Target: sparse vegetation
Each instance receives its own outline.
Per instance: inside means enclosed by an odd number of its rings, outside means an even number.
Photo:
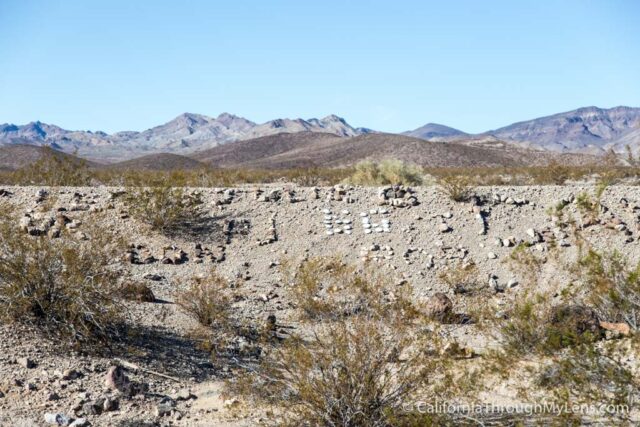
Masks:
[[[535,284],[543,266],[547,261],[546,256],[536,256],[530,249],[530,245],[526,243],[520,243],[512,250],[507,261],[512,271],[521,274],[526,281],[531,284]]]
[[[423,172],[421,168],[415,165],[408,164],[398,160],[389,159],[378,162],[364,161],[355,165],[355,170],[351,176],[346,179],[349,183],[368,186],[375,185],[391,185],[395,184],[412,185],[420,185],[423,181]]]
[[[429,347],[428,335],[418,336],[411,333],[412,328],[378,319],[358,317],[347,321],[324,323],[317,327],[308,339],[297,337],[289,339],[281,346],[272,348],[254,373],[252,386],[248,386],[245,390],[249,396],[281,405],[284,410],[285,425],[307,425],[375,426],[404,425],[390,422],[404,411],[400,405],[409,403],[415,392],[425,385],[437,366],[437,358],[429,358],[427,351]]]
[[[230,300],[228,293],[229,287],[228,281],[214,271],[206,277],[197,277],[190,283],[186,289],[178,293],[176,299],[176,304],[188,315],[198,322],[201,326],[209,328],[213,327],[217,328],[221,328],[225,327],[228,321]]]
[[[451,267],[440,273],[438,277],[448,285],[456,294],[463,294],[472,293],[480,289],[484,284],[479,283],[478,276],[479,276],[478,269],[475,263],[469,262],[462,262]]]
[[[469,177],[462,175],[444,175],[437,180],[439,190],[453,201],[458,202],[463,202],[468,201],[473,194],[473,189],[471,184],[471,180]]]
[[[390,293],[390,287],[370,272],[359,272],[352,266],[346,264],[337,258],[322,257],[310,259],[304,262],[296,269],[292,271],[288,263],[283,264],[284,272],[291,285],[292,298],[296,307],[301,311],[302,320],[336,320],[365,313],[373,312],[380,316],[390,315],[396,313],[400,313],[408,319],[417,315],[415,306],[410,302],[407,288],[395,287],[394,292]]]
[[[532,354],[547,355],[564,348],[592,342],[601,338],[601,331],[596,314],[590,307],[579,305],[559,305],[549,306],[544,295],[538,294],[534,296],[526,296],[516,301],[508,312],[506,321],[501,323],[501,334],[506,352],[521,357]]]
[[[199,193],[187,191],[181,187],[173,187],[166,183],[156,186],[147,188],[129,187],[125,201],[131,215],[151,226],[153,230],[165,231],[182,223],[198,219],[202,214],[202,201]]]
[[[634,330],[638,330],[640,319],[640,264],[630,269],[626,260],[617,252],[606,254],[599,253],[592,249],[579,262],[580,270],[585,281],[589,287],[589,298],[596,308],[603,319],[612,322],[625,322]]]
[[[640,392],[640,383],[627,364],[623,359],[623,351],[614,343],[607,343],[601,346],[590,343],[577,346],[569,349],[557,358],[540,369],[536,377],[536,385],[551,392],[556,401],[585,405],[590,405],[595,408],[601,408],[599,413],[590,414],[593,417],[605,417],[611,422],[615,420],[622,425],[630,421],[630,412]]]
[[[118,249],[117,243],[92,239],[85,241],[74,240],[70,237],[58,240],[41,237],[28,236],[17,231],[17,225],[5,217],[0,224],[0,250],[4,255],[0,259],[0,320],[7,322],[15,322],[36,327],[39,331],[46,331],[47,336],[58,338],[61,343],[71,345],[87,342],[107,344],[119,335],[123,312],[116,299],[114,256]],[[95,233],[108,239],[108,234],[102,230]]]
[[[445,366],[448,358],[439,351],[439,339],[432,329],[423,329],[424,319],[408,300],[396,297],[403,304],[394,303],[390,296],[384,297],[387,291],[350,267],[334,259],[311,259],[300,266],[293,285],[300,292],[296,298],[298,304],[306,306],[305,314],[317,321],[310,325],[311,330],[288,338],[281,344],[274,342],[265,348],[265,352],[257,364],[245,367],[245,375],[229,384],[229,390],[242,393],[246,398],[277,405],[283,410],[283,425],[405,426],[414,425],[437,425],[440,415],[407,413],[402,407],[416,398],[418,390],[434,397],[435,390],[425,388],[434,371]],[[321,289],[330,291],[319,299],[315,293]],[[320,299],[328,301],[326,305],[318,305]]]
[[[86,162],[82,159],[69,157],[48,147],[43,147],[41,156],[38,160],[26,167],[18,170],[12,174],[11,181],[24,185],[68,186],[86,186],[92,184],[92,174],[88,167]]]

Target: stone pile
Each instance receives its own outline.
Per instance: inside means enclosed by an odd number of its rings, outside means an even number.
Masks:
[[[256,189],[256,200],[262,202],[275,202],[279,201],[282,197],[282,189],[273,189],[266,194],[262,189]]]
[[[406,187],[402,185],[392,185],[394,186],[383,187],[379,189],[377,199],[379,205],[390,205],[396,207],[408,207],[415,206],[419,204],[415,191],[409,187]]]
[[[213,263],[218,263],[223,262],[226,258],[226,247],[222,245],[219,245],[212,249],[206,248],[208,247],[203,247],[201,243],[196,243],[194,249],[194,255],[196,263],[202,263],[205,258],[209,258]]]
[[[150,264],[156,262],[157,260],[153,255],[151,251],[143,245],[139,245],[131,244],[127,250],[125,254],[125,260],[133,264]]]
[[[270,225],[268,231],[268,235],[266,238],[262,239],[259,238],[258,241],[259,246],[261,246],[273,243],[277,241],[278,237],[276,227],[276,218],[275,214],[270,218],[269,223]]]
[[[188,260],[187,254],[182,250],[174,245],[173,245],[163,247],[163,253],[161,261],[163,265],[164,264],[178,265],[183,263]]]
[[[231,189],[219,190],[217,192],[218,194],[222,194],[222,198],[219,199],[215,201],[215,205],[218,206],[228,205],[232,203],[233,200],[236,193],[235,189],[229,188]]]
[[[348,203],[353,203],[355,200],[349,195],[349,191],[352,190],[352,187],[347,188],[341,184],[337,184],[329,189],[327,196],[327,201],[345,201]]]
[[[529,200],[522,198],[515,198],[504,194],[492,193],[491,199],[494,205],[502,204],[513,205],[518,207],[529,204]]]

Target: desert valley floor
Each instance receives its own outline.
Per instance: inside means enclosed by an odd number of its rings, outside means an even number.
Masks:
[[[528,250],[544,253],[554,247],[570,260],[578,251],[571,234],[557,225],[549,210],[565,199],[569,212],[581,221],[573,200],[580,192],[594,193],[594,186],[583,185],[512,187],[479,187],[473,202],[453,203],[434,186],[407,188],[343,187],[304,188],[286,184],[213,189],[189,189],[202,194],[209,220],[184,233],[165,234],[154,232],[128,215],[119,195],[123,188],[90,187],[76,188],[3,187],[2,203],[14,205],[16,218],[27,228],[39,226],[62,211],[69,221],[66,227],[70,233],[82,233],[92,239],[92,221],[122,235],[132,248],[122,257],[132,276],[144,282],[153,290],[156,302],[128,303],[129,321],[139,327],[127,350],[98,356],[88,354],[81,348],[72,352],[56,352],[56,344],[18,326],[0,327],[0,425],[25,426],[44,425],[45,413],[84,419],[93,426],[173,425],[178,426],[249,426],[266,422],[274,414],[267,408],[250,408],[232,396],[221,396],[222,382],[226,374],[224,366],[215,365],[189,332],[196,324],[174,305],[175,294],[192,277],[207,274],[213,269],[238,285],[234,309],[250,322],[262,323],[272,314],[281,332],[296,328],[296,309],[290,301],[288,284],[282,278],[280,265],[318,256],[338,256],[355,266],[369,265],[394,283],[411,283],[415,300],[424,300],[441,291],[452,300],[455,312],[464,313],[470,298],[455,292],[440,276],[449,266],[462,260],[475,262],[478,281],[493,292],[483,295],[483,304],[506,308],[516,296],[529,291],[524,272],[507,263],[510,254],[520,242],[532,243]],[[607,188],[602,198],[602,222],[583,229],[583,236],[594,248],[619,251],[633,263],[640,261],[640,187],[616,185]],[[148,384],[148,391],[126,399],[105,388],[105,376],[110,366],[123,361],[130,380]],[[445,327],[446,336],[479,355],[494,345],[468,323]],[[565,276],[550,264],[543,269],[539,286],[560,286]],[[502,382],[488,398],[504,402],[517,401],[512,384]],[[90,407],[98,398],[101,409],[92,414]],[[637,372],[638,361],[629,359],[633,370]]]

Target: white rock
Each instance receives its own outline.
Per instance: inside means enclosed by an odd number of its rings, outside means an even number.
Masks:
[[[451,231],[451,227],[447,224],[446,223],[442,223],[438,225],[438,229],[441,233],[445,233]]]
[[[488,252],[490,253],[487,253],[487,258],[492,259],[496,259],[497,257],[498,256],[494,253],[492,252]]]

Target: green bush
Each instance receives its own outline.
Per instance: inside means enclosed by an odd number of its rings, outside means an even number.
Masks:
[[[640,263],[633,267],[629,267],[626,259],[619,252],[607,253],[600,253],[591,249],[578,263],[580,275],[589,287],[589,299],[604,320],[611,322],[626,322],[633,330],[637,330],[640,323]]]

